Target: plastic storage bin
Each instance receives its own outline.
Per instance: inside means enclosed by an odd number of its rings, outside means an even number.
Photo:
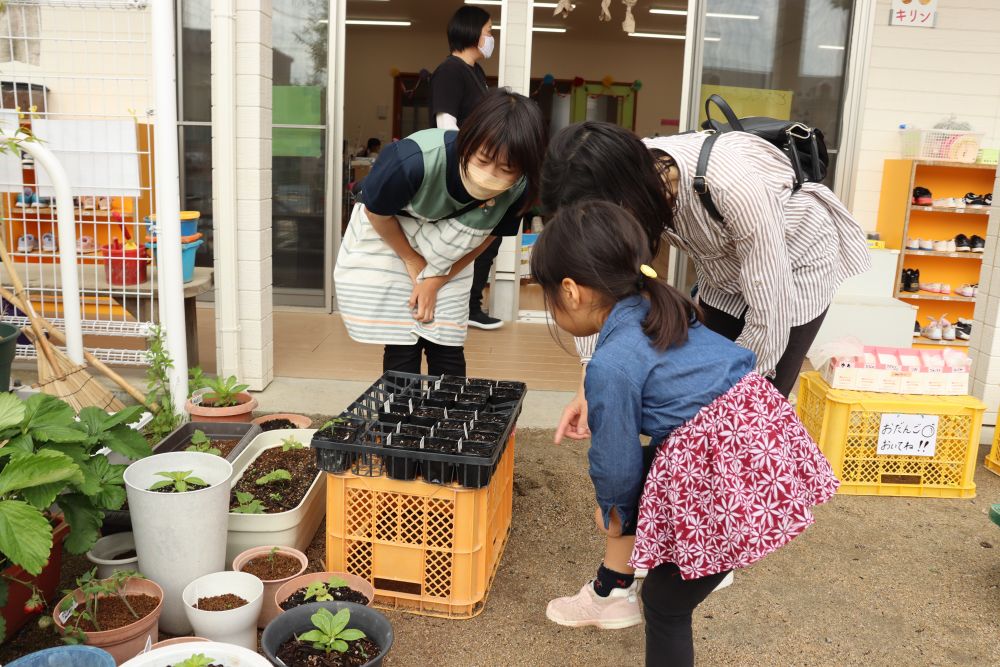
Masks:
[[[182,243],[182,266],[183,282],[186,283],[193,281],[197,249],[204,243],[204,238],[199,238],[190,242]],[[156,253],[156,243],[151,242],[147,242],[146,245],[152,253]]]
[[[514,439],[512,435],[488,487],[473,489],[349,474],[327,474],[327,570],[353,573],[374,585],[376,607],[449,618],[471,618],[482,611],[509,535],[512,508]]]
[[[931,396],[890,394],[832,389],[815,371],[801,375],[797,407],[798,415],[829,461],[841,484],[839,493],[861,495],[966,498],[975,497],[974,474],[985,405],[977,399],[967,396]],[[902,455],[878,455],[877,450],[882,415],[888,413],[934,415],[939,416],[935,450],[932,456]]]
[[[995,428],[993,441],[990,451],[984,458],[984,466],[993,473],[1000,475],[1000,428]]]
[[[105,245],[101,247],[101,253],[104,259],[107,280],[109,284],[117,286],[132,286],[146,282],[148,278],[148,270],[151,260],[146,254],[145,248],[127,248],[119,243],[116,239],[113,245]]]
[[[200,212],[196,211],[180,211],[180,215],[181,237],[190,236],[197,233],[200,220]],[[155,226],[156,215],[152,214],[143,218],[146,224],[150,235],[156,236],[156,224]]]
[[[976,132],[936,129],[923,130],[919,129],[905,129],[900,131],[902,157],[934,161],[965,163],[975,163],[979,153],[980,143],[984,135]]]

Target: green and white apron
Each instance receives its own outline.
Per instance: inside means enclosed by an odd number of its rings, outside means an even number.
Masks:
[[[338,254],[334,275],[338,307],[351,339],[364,343],[402,345],[416,344],[419,337],[440,345],[462,346],[466,337],[473,266],[472,262],[438,291],[433,321],[425,323],[415,321],[408,303],[413,287],[404,263],[372,227],[360,202],[354,208]],[[428,263],[419,278],[447,275],[457,261],[482,244],[522,194],[525,184],[522,178],[515,186],[484,205],[454,218],[440,219],[464,208],[466,204],[451,198],[446,186],[447,162],[443,129],[428,129],[407,137],[418,144],[423,154],[424,176],[419,189],[397,219],[409,243]]]

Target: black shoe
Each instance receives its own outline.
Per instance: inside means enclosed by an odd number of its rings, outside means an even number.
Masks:
[[[488,330],[493,330],[501,328],[504,324],[502,320],[490,316],[482,311],[471,312],[469,318],[468,325],[479,329]]]
[[[902,291],[909,292],[919,292],[919,275],[920,273],[918,269],[904,269],[902,278],[903,278]]]
[[[975,253],[985,253],[985,239],[977,235],[973,235],[970,239],[971,251]]]
[[[955,237],[956,252],[969,252],[971,249],[971,243],[968,237],[963,234],[960,234]]]
[[[933,203],[932,195],[931,191],[923,187],[918,186],[913,189],[912,203],[918,205],[932,205]]]
[[[913,335],[914,338],[920,337],[922,332],[921,327],[918,321],[915,321]]]
[[[959,318],[959,320],[955,325],[957,337],[962,340],[969,340],[971,336],[972,322],[971,320],[967,320],[963,318]]]

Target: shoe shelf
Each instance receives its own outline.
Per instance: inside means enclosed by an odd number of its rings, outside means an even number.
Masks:
[[[904,159],[892,159],[884,161],[878,216],[877,230],[888,248],[899,250],[894,296],[913,306],[916,321],[922,327],[932,320],[944,317],[951,322],[973,318],[976,298],[950,294],[902,291],[903,269],[919,270],[919,282],[948,284],[955,290],[963,285],[980,283],[983,253],[906,249],[908,238],[936,241],[950,240],[959,235],[978,236],[986,240],[985,245],[989,247],[988,222],[992,207],[982,206],[951,207],[913,204],[912,197],[913,189],[918,186],[930,190],[934,199],[951,198],[961,199],[968,191],[978,195],[991,192],[994,184],[996,165],[988,165],[938,162]],[[920,336],[912,338],[914,347],[968,347],[968,341],[934,341]]]
[[[963,252],[948,252],[907,249],[903,251],[905,255],[939,257],[963,259],[969,259],[982,260],[983,253]]]

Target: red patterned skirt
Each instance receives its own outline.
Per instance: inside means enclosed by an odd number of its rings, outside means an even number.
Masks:
[[[649,570],[668,561],[677,565],[684,579],[692,579],[750,565],[802,533],[814,520],[810,507],[829,501],[839,484],[827,462],[785,398],[763,377],[753,372],[671,434],[660,447],[647,477],[639,508],[636,539],[631,565]]]

